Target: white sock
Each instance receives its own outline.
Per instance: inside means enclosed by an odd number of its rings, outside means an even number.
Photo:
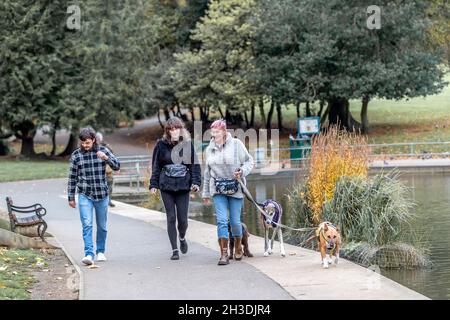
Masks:
[[[185,241],[185,238],[180,238],[180,241]]]

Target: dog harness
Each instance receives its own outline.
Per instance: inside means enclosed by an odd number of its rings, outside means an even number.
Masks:
[[[267,218],[265,215],[261,214],[262,217],[265,223],[269,224],[270,223],[273,228],[277,227],[281,220],[282,213],[282,209],[281,205],[276,202],[275,200],[269,199],[262,204],[263,209],[265,210],[268,205],[271,204],[275,207],[275,212],[271,219]]]

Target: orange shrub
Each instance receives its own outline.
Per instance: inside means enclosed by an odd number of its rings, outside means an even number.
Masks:
[[[368,162],[369,150],[366,137],[358,134],[340,131],[337,126],[332,126],[325,131],[313,139],[309,165],[309,172],[307,180],[307,198],[308,204],[313,214],[313,221],[317,224],[321,222],[322,210],[324,204],[332,199],[334,192],[337,179],[342,176],[363,176],[367,177],[368,169]]]

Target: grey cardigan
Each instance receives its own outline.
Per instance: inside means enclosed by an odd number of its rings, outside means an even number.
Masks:
[[[239,168],[242,170],[242,180],[245,185],[247,183],[245,178],[251,171],[254,165],[252,156],[248,152],[244,144],[238,138],[233,138],[229,132],[227,134],[225,144],[222,146],[217,145],[213,139],[205,150],[205,163],[202,198],[209,198],[216,194],[214,178],[234,178],[234,171]],[[238,198],[244,198],[240,185],[239,190],[230,196]]]

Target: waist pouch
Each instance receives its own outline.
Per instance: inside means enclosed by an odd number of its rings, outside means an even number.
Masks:
[[[168,164],[170,165],[165,165],[163,168],[163,170],[166,176],[171,177],[185,177],[187,173],[188,169],[185,165],[181,164]]]
[[[217,193],[227,195],[231,195],[237,192],[238,190],[239,184],[237,180],[236,179],[232,179],[218,178],[219,179],[214,178],[215,188]]]
[[[186,166],[182,164],[172,164],[168,165],[165,165],[162,170],[160,176],[160,190],[167,191],[189,191],[191,184],[191,176],[190,172]]]

